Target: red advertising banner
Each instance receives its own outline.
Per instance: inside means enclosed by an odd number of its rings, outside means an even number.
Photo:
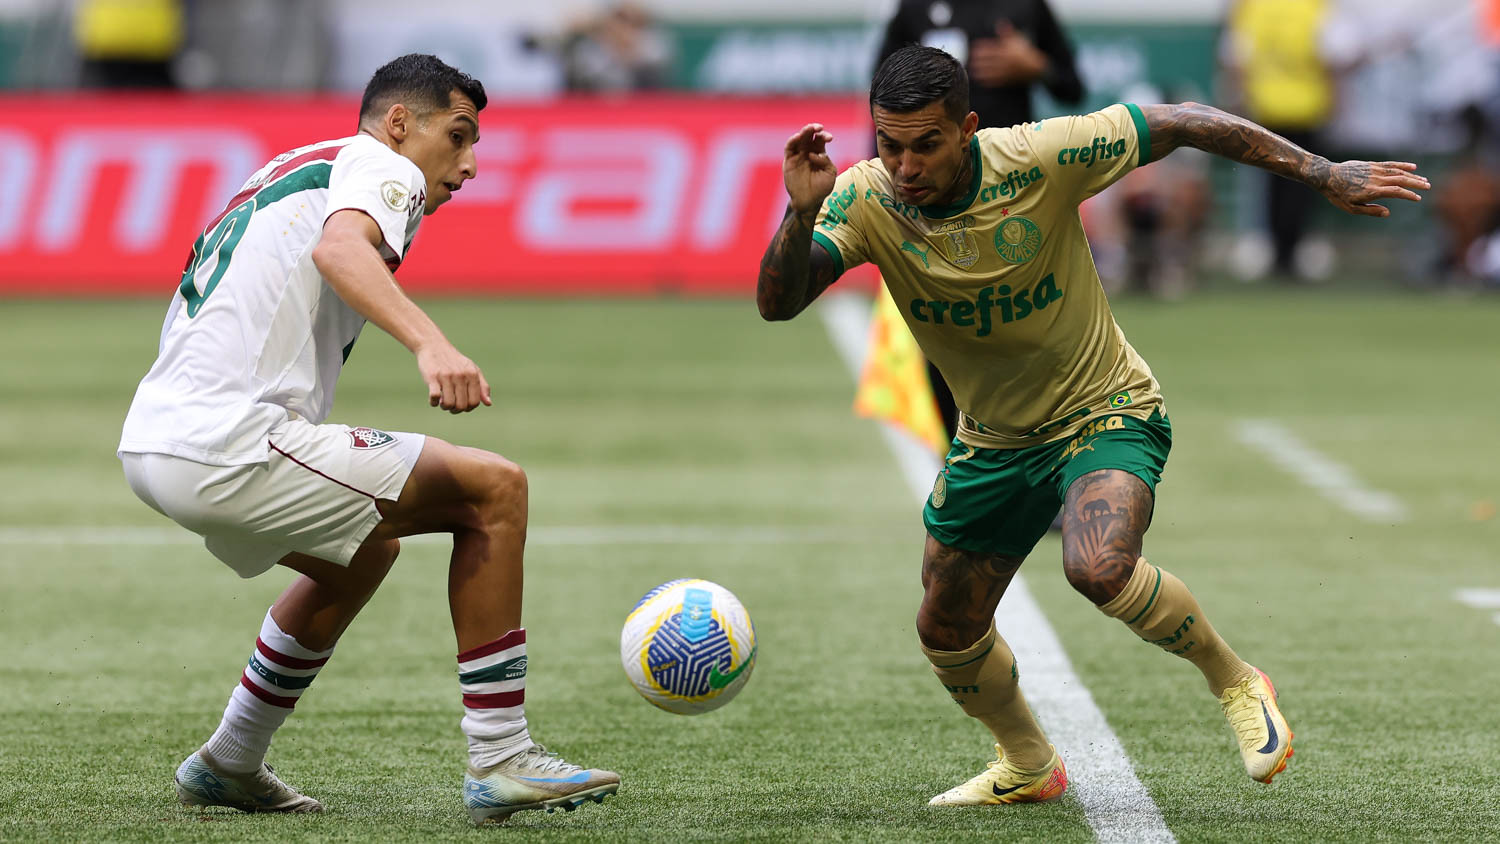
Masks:
[[[482,114],[477,177],[424,224],[398,279],[413,292],[550,295],[680,293],[740,295],[753,289],[759,258],[785,207],[779,166],[784,140],[805,122],[823,122],[837,138],[830,150],[840,168],[870,153],[867,117],[858,98],[711,99],[690,97],[636,97],[493,104]],[[309,143],[354,133],[358,101],[350,98],[169,95],[0,96],[0,293],[39,295],[167,293],[177,285],[191,242],[250,174],[276,154]]]

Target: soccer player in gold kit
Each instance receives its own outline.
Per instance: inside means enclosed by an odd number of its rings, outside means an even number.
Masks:
[[[785,146],[784,179],[791,204],[761,263],[756,296],[766,320],[792,319],[851,266],[875,263],[923,351],[951,384],[961,413],[959,431],[924,510],[923,598],[916,621],[921,648],[954,701],[993,732],[998,758],[977,776],[931,799],[934,806],[1046,801],[1064,793],[1067,771],[1022,698],[1014,655],[995,631],[994,616],[1002,593],[1063,504],[1063,572],[1077,590],[1142,638],[1199,668],[1230,723],[1249,777],[1268,784],[1292,756],[1291,733],[1267,676],[1231,651],[1182,581],[1142,558],[1142,545],[1172,437],[1164,400],[1149,367],[1122,336],[1102,291],[1078,213],[1078,204],[1138,167],[1186,145],[1308,184],[1350,214],[1387,216],[1379,200],[1416,200],[1429,184],[1408,162],[1329,162],[1242,118],[1200,104],[1115,105],[1094,113],[980,131],[969,107],[966,72],[951,56],[937,49],[911,45],[892,54],[875,73],[869,97],[879,157],[837,173],[825,151],[832,138],[819,123],[804,126]]]

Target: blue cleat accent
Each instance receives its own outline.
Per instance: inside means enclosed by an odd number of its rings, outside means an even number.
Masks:
[[[579,767],[563,760],[539,746],[533,746],[485,771],[471,769],[467,772],[463,789],[465,807],[475,824],[500,823],[517,811],[536,809],[572,811],[587,800],[602,802],[605,796],[617,792],[620,782],[619,776],[613,772]]]
[[[278,778],[270,766],[262,764],[258,770],[245,774],[233,774],[219,768],[204,750],[200,749],[188,757],[178,768],[174,780],[179,799],[184,805],[204,807],[221,806],[247,812],[279,812],[298,813],[321,812],[323,807],[317,800],[303,795]]]

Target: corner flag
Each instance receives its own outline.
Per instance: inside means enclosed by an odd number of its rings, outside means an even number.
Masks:
[[[869,349],[862,371],[853,407],[857,415],[889,422],[903,428],[941,455],[947,446],[946,434],[928,378],[925,359],[900,314],[895,303],[882,282],[871,321]]]

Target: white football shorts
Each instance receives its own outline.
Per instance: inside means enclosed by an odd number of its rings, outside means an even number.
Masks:
[[[292,551],[346,565],[380,520],[376,500],[397,500],[425,444],[426,435],[331,424],[316,425],[301,419],[291,419],[273,428],[268,435],[270,449],[268,462],[226,467],[207,465],[171,455],[152,453],[120,453],[128,483],[140,499],[180,525],[204,537],[206,548],[244,579],[263,573]]]

